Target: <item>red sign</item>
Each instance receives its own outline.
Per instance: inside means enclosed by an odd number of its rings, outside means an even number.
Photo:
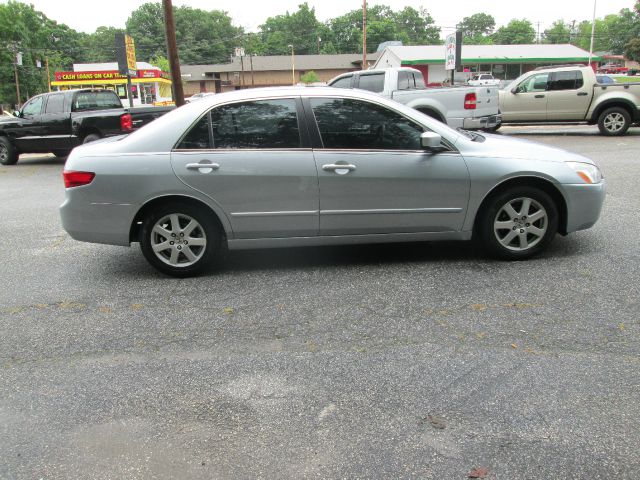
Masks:
[[[55,80],[58,81],[98,81],[126,79],[126,76],[122,75],[116,70],[110,71],[96,71],[74,72],[55,72]],[[158,78],[164,78],[169,80],[170,76],[168,73],[157,70],[150,70],[137,70],[137,75],[133,78],[147,78],[151,79]]]

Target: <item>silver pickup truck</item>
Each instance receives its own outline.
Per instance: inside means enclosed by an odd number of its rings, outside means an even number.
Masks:
[[[524,74],[500,91],[500,110],[504,124],[565,123],[578,123],[597,124],[601,133],[608,136],[623,135],[630,126],[640,122],[640,83],[613,83],[601,84],[597,82],[596,75],[590,67],[579,65],[537,68]]]
[[[356,88],[374,92],[420,111],[454,128],[475,129],[494,129],[499,127],[501,121],[498,112],[498,90],[495,86],[486,87],[446,87],[426,88],[422,72],[412,68],[398,67],[400,68],[377,69],[346,73],[338,76],[328,82],[329,86],[341,88]]]

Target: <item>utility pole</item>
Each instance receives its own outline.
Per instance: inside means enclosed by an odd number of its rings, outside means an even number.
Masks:
[[[17,56],[18,54],[17,45],[14,43],[12,46],[13,57],[14,73],[16,86],[16,90],[18,110],[21,108],[20,90],[19,83],[19,76],[17,67],[18,65],[18,60]]]
[[[48,87],[48,91],[51,92],[51,83],[49,66],[49,62],[48,57],[45,57],[46,72],[47,76]]]
[[[596,7],[596,0],[594,0],[594,4],[592,22],[592,29],[591,34],[590,45],[589,56],[588,65],[591,66],[591,61],[593,53],[594,38],[595,32]]]
[[[250,60],[251,78],[251,84],[253,88],[255,85],[254,79],[253,60],[253,55],[255,54],[250,54]]]
[[[180,65],[176,41],[175,27],[172,4],[172,0],[163,0],[166,40],[168,57],[170,64],[175,104],[179,107],[185,104],[183,87],[180,69]]]
[[[363,32],[363,56],[362,69],[365,70],[367,69],[367,51],[366,30],[367,22],[366,17],[366,13],[367,7],[366,0],[363,0],[363,12],[362,16]]]
[[[540,21],[538,21],[537,24],[537,43],[539,44],[541,43],[540,32]]]

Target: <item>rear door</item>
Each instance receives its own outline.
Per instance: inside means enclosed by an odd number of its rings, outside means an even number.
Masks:
[[[568,71],[559,71],[551,73],[548,85],[548,90],[547,119],[551,121],[556,120],[584,120],[591,101],[591,96],[590,92],[586,87],[581,70],[570,70]]]
[[[510,91],[506,91],[502,93],[501,112],[503,121],[544,121],[547,117],[547,99],[548,73],[538,73],[530,76],[521,81],[515,88],[515,92]]]
[[[44,111],[41,118],[44,132],[48,146],[52,150],[67,150],[77,146],[72,141],[71,132],[70,113],[67,113],[71,106],[67,104],[65,112],[65,95],[62,93],[53,93],[48,96]]]
[[[385,106],[357,99],[312,97],[304,101],[312,124],[312,136],[319,147],[314,149],[320,188],[320,235],[347,235],[455,231],[461,229],[467,207],[469,190],[469,177],[464,159],[452,146],[446,145],[447,151],[435,154],[426,151],[421,147],[420,136],[425,130],[422,126]]]
[[[209,196],[224,210],[232,226],[235,238],[270,238],[318,235],[318,184],[316,167],[305,124],[300,122],[302,107],[298,98],[275,98],[263,100],[243,101],[216,106],[196,122],[171,153],[171,162],[176,175],[187,185]]]

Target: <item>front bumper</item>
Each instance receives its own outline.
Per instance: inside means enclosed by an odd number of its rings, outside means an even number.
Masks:
[[[587,229],[593,226],[599,218],[604,202],[606,194],[606,183],[604,179],[599,184],[564,184],[560,185],[564,195],[567,205],[567,218],[566,233]]]
[[[468,130],[487,129],[492,128],[502,123],[502,119],[500,114],[476,118],[464,118],[463,123],[463,128]]]

